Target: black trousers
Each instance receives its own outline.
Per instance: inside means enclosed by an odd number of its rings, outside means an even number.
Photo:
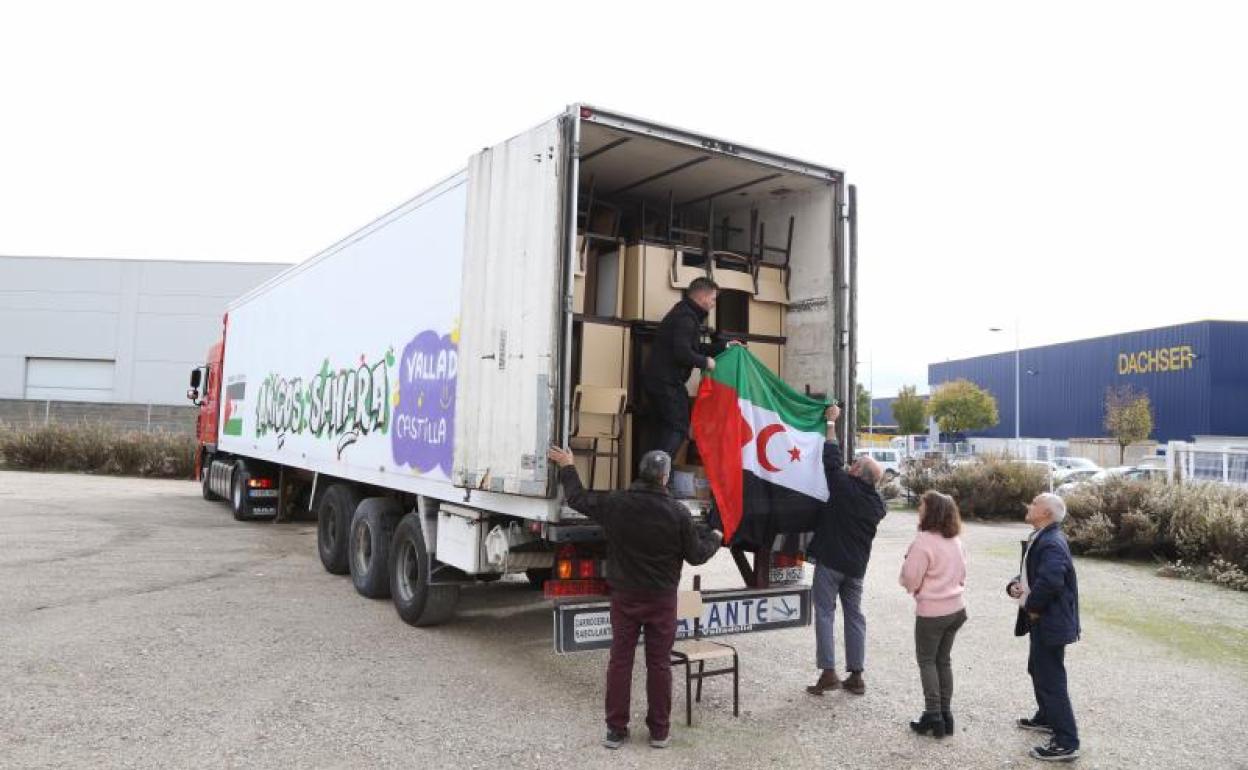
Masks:
[[[1035,718],[1052,726],[1056,743],[1063,748],[1076,749],[1080,747],[1075,719],[1068,692],[1067,676],[1064,664],[1065,645],[1050,645],[1043,643],[1034,628],[1030,635],[1030,647],[1027,672],[1031,675],[1038,710]]]
[[[690,399],[685,386],[662,382],[646,382],[645,389],[649,403],[651,418],[650,435],[647,450],[664,450],[673,460],[683,441],[689,438],[690,422]]]

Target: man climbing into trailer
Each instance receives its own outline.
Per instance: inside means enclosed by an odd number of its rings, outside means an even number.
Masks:
[[[627,491],[585,491],[575,468],[572,452],[551,446],[547,457],[558,466],[566,504],[600,523],[604,529],[610,565],[612,643],[608,668],[605,700],[607,732],[602,744],[609,749],[619,748],[628,737],[632,669],[639,635],[644,629],[650,746],[665,749],[670,743],[671,680],[671,654],[676,632],[677,591],[683,562],[702,565],[716,553],[724,537],[720,530],[699,531],[685,507],[673,499],[665,488],[671,471],[671,458],[661,450],[645,453],[640,464],[638,478]]]
[[[717,337],[709,344],[701,342],[702,326],[716,303],[719,289],[716,283],[704,276],[693,280],[681,300],[673,306],[660,323],[650,356],[643,373],[643,385],[652,415],[650,447],[664,452],[672,459],[689,436],[690,422],[690,400],[686,384],[694,368],[713,371],[715,364],[714,357],[726,349],[725,342]],[[734,341],[727,344],[740,344]]]

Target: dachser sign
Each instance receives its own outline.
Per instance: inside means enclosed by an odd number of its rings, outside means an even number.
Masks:
[[[1117,367],[1119,375],[1138,374],[1145,374],[1159,372],[1175,372],[1194,368],[1195,355],[1191,345],[1181,345],[1165,348],[1118,354]]]

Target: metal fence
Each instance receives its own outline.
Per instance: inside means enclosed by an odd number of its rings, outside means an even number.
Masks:
[[[1167,478],[1172,483],[1177,480],[1213,482],[1248,487],[1248,449],[1211,446],[1181,442],[1170,442],[1167,453]]]
[[[53,424],[103,423],[128,431],[154,432],[195,433],[197,408],[189,405],[133,404],[13,399],[0,399],[0,423],[18,427],[29,427]]]

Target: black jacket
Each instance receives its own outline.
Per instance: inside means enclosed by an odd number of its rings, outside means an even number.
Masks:
[[[695,565],[704,563],[716,553],[721,543],[718,535],[698,532],[687,509],[673,499],[665,488],[637,481],[626,491],[589,491],[584,489],[574,466],[567,466],[559,472],[567,505],[600,523],[606,533],[609,567],[608,581],[613,589],[663,591],[677,591],[683,560]]]
[[[687,296],[674,305],[660,323],[644,373],[645,384],[653,389],[657,384],[683,386],[689,378],[694,368],[705,368],[707,358],[723,352],[724,344],[718,339],[712,344],[705,344],[700,341],[702,325],[708,314]]]
[[[1019,608],[1014,635],[1021,636],[1030,633],[1045,645],[1065,645],[1077,641],[1081,633],[1078,605],[1078,590],[1077,577],[1068,543],[1058,524],[1051,524],[1034,534],[1029,552],[1024,542],[1024,563],[1030,591],[1024,607]],[[1039,613],[1039,619],[1032,622],[1028,612]],[[1010,583],[1021,582],[1021,574]]]
[[[819,513],[814,536],[809,549],[817,563],[854,578],[862,578],[865,574],[878,524],[886,514],[884,502],[873,485],[845,472],[841,448],[835,441],[827,441],[824,448],[823,462],[829,490],[829,500]]]

